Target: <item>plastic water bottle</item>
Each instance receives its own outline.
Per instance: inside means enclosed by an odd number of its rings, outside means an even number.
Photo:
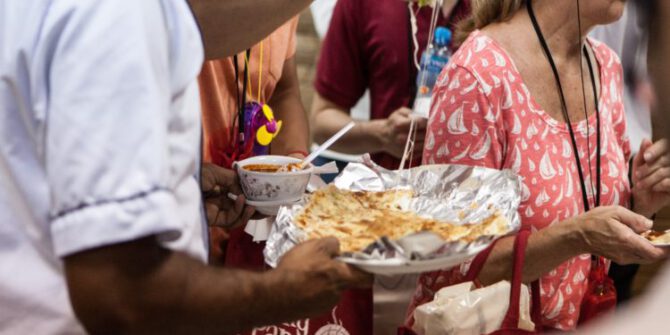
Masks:
[[[437,27],[434,34],[434,40],[426,49],[421,57],[420,70],[417,77],[417,93],[413,110],[415,114],[424,117],[428,117],[430,105],[433,89],[438,77],[442,70],[447,64],[451,55],[448,45],[451,41],[452,35],[451,31],[447,28],[443,27]]]

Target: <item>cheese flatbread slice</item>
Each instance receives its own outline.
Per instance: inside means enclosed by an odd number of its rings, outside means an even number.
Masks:
[[[308,203],[295,220],[296,224],[311,238],[319,238],[332,236],[339,239],[342,252],[356,252],[361,251],[374,242],[384,236],[392,240],[397,240],[408,235],[424,231],[433,231],[447,241],[458,241],[471,242],[483,235],[505,233],[507,228],[507,220],[497,212],[482,223],[476,224],[461,225],[451,224],[419,216],[415,213],[408,211],[414,193],[410,190],[393,190],[381,192],[355,192],[339,189],[331,185],[312,194]]]

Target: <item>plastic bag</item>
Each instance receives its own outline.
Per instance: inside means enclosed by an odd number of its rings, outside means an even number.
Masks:
[[[477,289],[472,281],[443,288],[437,292],[433,301],[418,307],[414,313],[415,323],[412,329],[419,335],[473,335],[488,334],[501,328],[504,319],[509,306],[511,286],[509,281],[502,281],[493,285]],[[530,331],[534,330],[535,326],[531,319],[530,310],[530,296],[528,287],[523,285],[521,289],[519,328]]]

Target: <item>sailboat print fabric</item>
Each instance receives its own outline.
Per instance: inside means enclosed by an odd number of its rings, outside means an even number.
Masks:
[[[510,57],[500,45],[479,31],[475,31],[460,48],[438,80],[425,143],[424,164],[461,164],[513,170],[520,176],[522,183],[522,201],[519,209],[523,225],[535,231],[546,228],[582,213],[583,207],[580,183],[567,125],[553,118],[534,100]],[[602,188],[601,205],[627,205],[629,200],[628,163],[630,148],[625,133],[625,121],[622,97],[622,69],[618,58],[608,47],[594,40],[589,40],[599,67],[601,88],[599,101],[602,137]],[[587,279],[590,268],[590,255],[582,255],[564,263],[541,278],[543,326],[565,330],[574,329],[579,318],[579,308],[587,286]],[[573,124],[582,166],[585,171],[586,184],[590,186],[590,176],[595,178],[596,118],[593,114],[589,119]],[[411,309],[432,299],[434,294],[440,288],[462,282],[468,264],[453,269],[422,275]],[[587,172],[589,165],[587,142],[590,146],[592,171]],[[587,186],[591,204],[593,195]],[[587,140],[587,125],[590,135]]]

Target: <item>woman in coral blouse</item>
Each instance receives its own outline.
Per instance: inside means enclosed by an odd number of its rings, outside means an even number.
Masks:
[[[630,148],[628,143],[622,99],[622,70],[617,56],[605,45],[585,37],[593,26],[618,20],[625,2],[608,0],[572,1],[534,0],[527,7],[522,0],[474,1],[473,16],[467,27],[469,35],[440,77],[435,94],[426,139],[424,162],[475,165],[498,169],[510,169],[519,174],[522,184],[522,201],[519,209],[523,226],[532,228],[524,274],[524,281],[540,280],[543,327],[570,331],[577,326],[592,264],[592,254],[625,263],[643,263],[656,261],[666,256],[666,251],[655,247],[637,234],[652,228],[649,217],[669,202],[670,184],[666,142],[643,142],[638,155],[631,160],[633,189],[629,181]],[[510,277],[513,237],[500,239],[492,250],[478,279],[485,285]],[[411,309],[432,299],[438,289],[463,281],[468,263],[456,268],[422,275]]]

